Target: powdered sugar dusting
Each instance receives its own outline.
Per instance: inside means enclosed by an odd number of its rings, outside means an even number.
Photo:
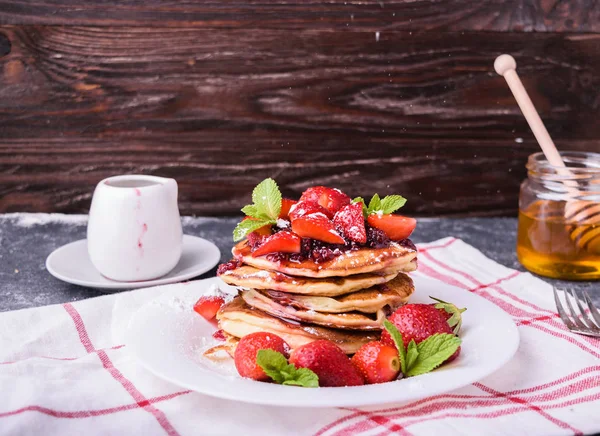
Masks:
[[[287,220],[281,219],[277,219],[276,226],[282,229],[289,228],[290,226],[290,222]]]
[[[0,217],[1,220],[10,220],[15,225],[20,227],[29,228],[34,226],[58,223],[59,224],[64,224],[78,226],[87,225],[88,219],[88,215],[76,214],[68,214],[52,213],[48,214],[30,213],[8,213]]]

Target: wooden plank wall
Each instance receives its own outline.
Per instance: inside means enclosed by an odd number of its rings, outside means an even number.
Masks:
[[[248,199],[250,187],[267,176],[276,177],[286,196],[294,196],[313,183],[337,186],[352,195],[400,193],[409,198],[405,212],[422,215],[514,215],[527,156],[538,148],[502,78],[493,73],[492,62],[499,53],[511,52],[517,59],[521,76],[558,146],[566,150],[600,151],[600,3],[593,0],[374,1],[254,0],[164,2],[156,0],[52,0],[0,0],[0,212],[19,211],[87,212],[93,185],[103,177],[124,173],[146,173],[174,177],[179,181],[181,213],[210,215],[235,214]]]

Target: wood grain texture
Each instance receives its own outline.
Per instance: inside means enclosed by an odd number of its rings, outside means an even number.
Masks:
[[[182,27],[289,29],[368,29],[380,31],[391,30],[449,30],[524,31],[593,32],[600,31],[600,3],[594,0],[462,0],[435,1],[429,0],[356,0],[334,1],[310,0],[295,1],[277,0],[232,0],[222,1],[208,0],[180,1],[142,0],[38,0],[33,3],[29,0],[0,0],[0,24],[97,25],[146,26],[152,24],[163,26]]]
[[[538,149],[504,81],[491,70],[496,55],[510,50],[517,58],[521,75],[557,144],[563,149],[600,151],[600,35],[534,34],[385,31],[378,35],[362,29],[341,32],[225,29],[218,32],[194,28],[4,26],[0,30],[12,42],[11,52],[0,60],[0,210],[86,212],[94,184],[108,175],[138,172],[177,177],[183,214],[234,214],[249,198],[250,187],[269,175],[280,181],[285,195],[296,196],[310,184],[333,184],[353,195],[400,192],[409,198],[406,212],[423,215],[512,215],[517,209],[517,195],[527,155]]]

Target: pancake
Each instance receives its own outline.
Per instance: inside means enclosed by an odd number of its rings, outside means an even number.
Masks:
[[[232,252],[235,257],[244,263],[260,269],[276,271],[294,276],[321,278],[326,277],[341,277],[387,270],[395,270],[401,272],[410,272],[416,270],[417,266],[416,262],[417,250],[410,240],[406,240],[401,243],[391,242],[389,247],[380,249],[364,248],[346,252],[328,261],[317,263],[311,259],[298,262],[287,260],[278,261],[269,260],[267,256],[252,257],[251,249],[246,239],[233,247]]]
[[[297,309],[292,306],[280,304],[257,290],[246,290],[241,293],[241,296],[248,305],[252,307],[260,310],[275,317],[298,322],[318,325],[332,328],[358,330],[381,330],[386,314],[385,310],[378,310],[374,315],[367,314],[356,311],[341,313],[324,313],[313,310]]]
[[[320,339],[327,339],[337,344],[347,354],[354,354],[364,343],[380,339],[379,331],[366,332],[358,331],[346,331],[316,326],[310,326],[279,319],[248,306],[241,297],[236,297],[229,303],[223,305],[217,314],[220,328],[230,335],[240,338],[248,334],[256,332],[270,332],[279,336],[287,342],[292,349]]]
[[[356,311],[366,313],[375,313],[386,306],[394,310],[407,302],[414,289],[412,279],[405,274],[400,273],[397,277],[387,283],[335,298],[330,297],[303,295],[291,294],[273,290],[262,291],[263,294],[280,305],[289,306],[298,309],[329,313],[342,313]]]
[[[378,273],[362,274],[344,277],[329,277],[320,279],[316,278],[295,277],[274,271],[263,270],[247,265],[242,266],[225,272],[219,276],[223,281],[230,285],[253,289],[266,289],[288,293],[325,297],[342,295],[389,282],[399,274],[395,271],[382,271]]]
[[[282,318],[286,320],[318,325],[332,328],[358,330],[381,330],[386,314],[383,310],[378,310],[372,317],[360,312],[334,313],[323,313],[312,310],[298,309],[291,306],[279,304],[262,293],[255,290],[242,291],[241,296],[248,305],[275,317]]]

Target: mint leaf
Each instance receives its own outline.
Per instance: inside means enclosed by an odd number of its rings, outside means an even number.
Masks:
[[[276,382],[281,384],[286,379],[282,373],[288,365],[286,358],[279,352],[269,349],[262,349],[257,352],[256,361],[258,365],[262,368],[264,372]]]
[[[287,379],[281,384],[286,385],[292,385],[306,387],[319,387],[317,374],[311,370],[307,368],[299,368],[294,372],[295,379]]]
[[[407,355],[402,336],[396,327],[396,326],[386,319],[384,322],[384,326],[387,331],[390,335],[396,346],[398,350],[401,367],[401,372],[406,375],[407,371]]]
[[[380,210],[381,208],[381,202],[380,198],[378,194],[374,194],[369,203],[368,208],[368,213],[374,213]]]
[[[318,387],[318,376],[311,370],[307,368],[297,368],[292,364],[288,364],[287,359],[279,352],[269,349],[262,349],[257,352],[256,362],[263,370],[263,371],[277,383],[285,385],[292,385],[306,387]]]
[[[447,320],[450,327],[452,328],[455,335],[459,334],[462,324],[462,313],[466,311],[466,308],[459,308],[455,305],[436,298],[431,296],[430,298],[438,302],[433,306],[438,309],[442,309],[452,316]]]
[[[271,178],[267,178],[257,185],[254,189],[252,194],[252,198],[258,214],[274,221],[278,219],[281,209],[282,198],[281,193],[275,181]]]
[[[239,241],[243,239],[250,233],[266,225],[274,224],[272,221],[262,220],[255,220],[245,219],[237,225],[233,232],[233,238],[235,242]]]
[[[403,197],[399,195],[392,195],[384,197],[381,201],[381,210],[383,214],[391,214],[402,207],[403,207],[407,200]]]
[[[411,369],[414,365],[417,360],[419,354],[417,345],[414,340],[413,338],[409,343],[407,348],[406,357],[406,364],[407,372],[410,372]]]
[[[431,371],[439,366],[455,353],[461,343],[461,339],[452,334],[434,334],[425,340],[417,344],[417,349],[418,355],[412,367],[404,374],[407,376],[414,376],[423,374]]]
[[[241,209],[241,210],[244,214],[253,218],[265,220],[269,220],[269,217],[267,217],[260,213],[257,206],[255,205],[246,205],[246,206]]]

